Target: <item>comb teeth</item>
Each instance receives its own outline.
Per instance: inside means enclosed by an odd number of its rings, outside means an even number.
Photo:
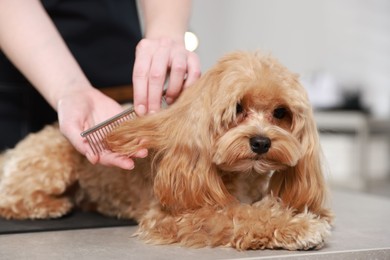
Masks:
[[[133,107],[131,107],[101,123],[81,133],[81,137],[85,137],[94,154],[96,155],[100,153],[104,150],[110,150],[106,141],[106,136],[123,123],[123,122],[134,119],[136,116],[136,114]]]
[[[106,136],[123,123],[123,122],[128,121],[133,119],[137,116],[132,105],[131,107],[116,115],[104,121],[89,129],[82,132],[80,136],[85,137],[94,154],[97,155],[104,150],[110,150],[106,141]],[[165,98],[163,95],[161,104],[162,108],[166,108],[168,106]],[[164,93],[165,95],[165,90]]]

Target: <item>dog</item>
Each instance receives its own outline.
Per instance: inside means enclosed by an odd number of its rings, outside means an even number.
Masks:
[[[178,244],[190,247],[206,247],[229,246],[239,250],[256,249],[280,249],[297,250],[320,249],[331,232],[333,213],[327,206],[327,189],[322,170],[319,139],[311,107],[304,89],[299,82],[298,76],[292,73],[271,56],[255,52],[236,51],[225,56],[193,85],[185,90],[174,104],[158,113],[138,118],[124,123],[107,136],[106,140],[111,150],[122,155],[130,156],[140,149],[149,149],[149,157],[135,160],[135,170],[129,171],[90,164],[84,157],[78,153],[61,133],[56,125],[47,126],[39,132],[28,136],[12,149],[5,152],[0,159],[0,216],[9,219],[31,219],[58,218],[70,212],[74,207],[96,211],[108,216],[135,219],[139,224],[137,235],[148,243],[159,244]]]

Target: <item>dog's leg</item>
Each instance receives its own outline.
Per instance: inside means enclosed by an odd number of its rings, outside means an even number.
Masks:
[[[58,129],[50,126],[38,133],[29,136],[21,142],[12,150],[7,151],[3,156],[0,172],[0,216],[6,218],[22,219],[33,218],[52,218],[59,217],[67,213],[73,206],[71,200],[64,195],[67,190],[76,180],[75,166],[81,158],[74,149],[60,133]]]
[[[299,250],[318,249],[322,247],[326,238],[330,235],[331,226],[327,218],[322,218],[319,216],[307,211],[297,213],[294,209],[284,207],[281,201],[271,196],[269,196],[249,207],[245,210],[241,208],[233,209],[233,222],[234,230],[233,239],[231,242],[233,247],[241,250],[248,249],[261,249],[266,248],[270,249],[281,248],[291,250]]]
[[[327,220],[309,212],[304,212],[297,214],[292,210],[284,207],[279,200],[272,197],[267,197],[253,205],[236,204],[223,209],[204,208],[183,214],[174,216],[167,214],[161,209],[152,209],[140,223],[140,228],[138,234],[141,238],[151,243],[162,244],[178,243],[189,247],[220,246],[230,246],[239,250],[256,249],[268,249],[281,248],[291,250],[304,250],[322,247],[326,238],[330,233],[330,226]]]
[[[226,215],[226,214],[215,210],[211,208],[202,208],[198,210],[189,212],[182,214],[172,215],[157,206],[151,209],[139,222],[139,228],[136,234],[138,237],[148,243],[155,244],[170,244],[177,243],[181,245],[196,248],[208,246],[228,246],[232,236],[232,223]]]

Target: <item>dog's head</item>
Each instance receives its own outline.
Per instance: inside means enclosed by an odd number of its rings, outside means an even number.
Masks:
[[[272,171],[277,171],[296,166],[299,160],[302,159],[307,149],[309,135],[314,134],[309,132],[307,120],[311,120],[311,110],[305,92],[299,83],[296,75],[290,72],[270,56],[255,55],[247,53],[235,53],[222,60],[214,71],[214,86],[207,88],[213,98],[208,115],[212,117],[212,134],[215,140],[212,155],[213,161],[221,170],[233,172],[251,172],[264,173]]]
[[[321,208],[324,191],[323,182],[319,158],[319,145],[317,132],[308,98],[296,75],[292,73],[270,56],[243,52],[236,52],[224,57],[193,86],[186,90],[170,108],[157,114],[126,123],[112,134],[108,140],[113,150],[125,154],[130,154],[142,146],[156,151],[156,163],[155,191],[163,205],[175,208],[192,208],[207,205],[221,205],[234,201],[220,178],[221,173],[241,174],[250,172],[258,174],[273,172],[269,188],[273,194],[282,198],[285,203],[302,211],[306,206],[315,211]],[[142,145],[138,143],[143,138]]]

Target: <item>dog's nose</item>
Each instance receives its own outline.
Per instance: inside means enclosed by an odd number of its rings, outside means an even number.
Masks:
[[[249,142],[252,151],[258,154],[262,154],[268,152],[271,146],[271,140],[267,137],[260,136],[256,136],[251,138],[250,138]]]

